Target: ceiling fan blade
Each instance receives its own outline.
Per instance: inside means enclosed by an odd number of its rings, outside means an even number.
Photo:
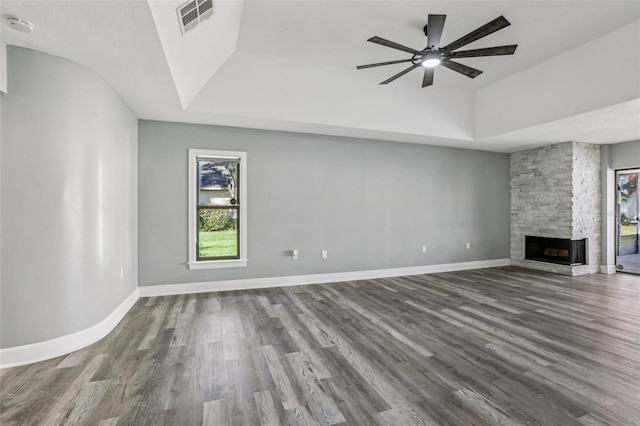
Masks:
[[[382,85],[383,84],[387,84],[402,76],[406,74],[414,69],[419,66],[419,64],[415,64],[395,75],[384,81],[378,84]]]
[[[432,85],[433,83],[435,68],[425,68],[422,85],[423,88]]]
[[[441,36],[443,31],[446,15],[432,15],[428,15],[427,32],[428,43],[429,47],[433,50],[437,50],[439,48]]]
[[[367,41],[378,44],[388,47],[403,51],[414,54],[420,54],[421,52],[415,49],[410,48],[388,40],[375,36],[367,40]]]
[[[378,63],[364,65],[356,66],[357,69],[364,69],[374,67],[389,65],[401,63],[410,62],[413,60],[411,59],[407,59],[403,60],[390,61],[386,62]]]
[[[492,21],[466,35],[455,41],[446,46],[444,49],[451,51],[455,50],[474,41],[484,37],[510,25],[510,23],[502,15]]]
[[[452,70],[465,75],[471,78],[475,78],[483,72],[473,68],[453,61],[445,61],[441,63],[441,65]]]
[[[454,52],[451,53],[449,57],[452,58],[464,58],[475,57],[488,56],[509,55],[513,55],[518,45],[508,45],[506,46],[502,46],[486,48],[470,50]]]

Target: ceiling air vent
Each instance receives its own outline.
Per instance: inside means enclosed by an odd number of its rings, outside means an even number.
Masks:
[[[212,16],[214,11],[213,0],[189,0],[177,9],[178,17],[182,34],[183,35],[192,30],[202,22]]]

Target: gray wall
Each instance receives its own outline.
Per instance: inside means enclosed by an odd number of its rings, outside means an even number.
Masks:
[[[640,139],[639,141],[635,141],[610,145],[603,145],[601,149],[607,149],[609,152],[609,162],[608,166],[615,170],[616,169],[635,168],[640,167]]]
[[[504,258],[509,257],[509,155],[487,152],[334,137],[210,126],[139,121],[139,282],[140,286],[380,269]],[[187,157],[189,148],[248,151],[248,252],[249,264],[245,269],[187,270]],[[288,252],[293,249],[299,249],[300,260],[292,261]],[[321,249],[328,249],[328,259],[321,259]],[[471,242],[471,250],[465,250],[466,242]],[[427,253],[420,252],[423,244],[427,246]]]
[[[137,287],[137,120],[108,84],[95,74],[71,62],[26,49],[10,48],[8,54],[9,94],[0,96],[2,128],[1,163],[1,187],[2,209],[1,226],[0,347],[4,348],[44,341],[88,328],[102,321]],[[120,267],[124,268],[124,277],[120,277]]]
[[[601,170],[602,192],[602,252],[603,256],[602,265],[615,265],[615,170],[629,168],[640,168],[640,140],[616,144],[601,146]]]

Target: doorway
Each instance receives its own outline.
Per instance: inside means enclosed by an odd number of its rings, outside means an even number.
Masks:
[[[627,272],[636,274],[640,274],[640,256],[639,237],[640,201],[638,183],[638,178],[640,174],[640,169],[616,170],[616,204],[617,208],[616,239],[616,267],[619,272]]]

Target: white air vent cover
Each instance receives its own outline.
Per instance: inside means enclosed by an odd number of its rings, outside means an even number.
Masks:
[[[183,35],[194,28],[202,22],[212,16],[214,11],[213,0],[189,0],[177,9],[178,19],[180,23],[181,31]]]

